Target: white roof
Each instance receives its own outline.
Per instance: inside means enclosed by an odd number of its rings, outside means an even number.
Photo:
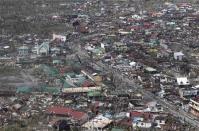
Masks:
[[[136,64],[137,63],[133,61],[129,63],[131,66],[135,66]]]
[[[186,78],[188,77],[178,77],[177,80],[178,85],[189,85],[190,83],[188,79]]]
[[[144,69],[150,72],[157,71],[157,70],[151,67],[147,67]]]
[[[101,129],[105,127],[111,123],[113,121],[111,120],[110,119],[103,116],[101,115],[99,115],[97,116],[91,120],[82,125],[82,127],[89,129],[96,128],[101,128]]]
[[[141,17],[140,16],[135,14],[136,15],[132,15],[132,18],[137,19],[141,19]]]
[[[175,52],[174,55],[177,56],[183,56],[185,55],[181,52]]]
[[[5,46],[2,48],[6,49],[10,48],[10,46]]]
[[[199,85],[197,85],[191,88],[195,89],[198,89],[199,87]]]

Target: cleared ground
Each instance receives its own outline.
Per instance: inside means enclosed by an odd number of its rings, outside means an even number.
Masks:
[[[0,91],[4,91],[15,90],[16,87],[23,86],[28,86],[32,87],[36,85],[35,84],[34,79],[36,79],[27,72],[25,72],[21,70],[14,68],[16,69],[9,67],[1,67],[0,70]]]

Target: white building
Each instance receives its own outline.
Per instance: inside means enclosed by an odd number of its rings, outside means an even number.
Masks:
[[[166,124],[166,118],[163,116],[159,116],[155,117],[154,123],[155,122],[157,124],[156,128],[157,127],[161,128],[161,126]]]
[[[190,83],[188,79],[186,78],[188,77],[178,77],[177,80],[177,84],[180,86],[186,86],[190,85]]]
[[[50,42],[44,42],[40,45],[37,44],[32,50],[33,53],[34,51],[37,55],[41,56],[39,55],[46,55],[46,57],[49,53],[50,48],[49,43]]]
[[[182,60],[184,56],[185,55],[181,52],[175,52],[174,55],[174,59],[177,60],[182,61]]]
[[[66,36],[53,34],[53,40],[56,40],[57,39],[63,42],[67,41],[66,40]]]
[[[140,121],[141,122],[133,123],[133,127],[136,128],[136,127],[143,128],[151,128],[152,126],[152,122],[148,122]]]

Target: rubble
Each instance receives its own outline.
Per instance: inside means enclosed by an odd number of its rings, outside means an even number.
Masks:
[[[198,60],[198,10],[197,6],[191,3],[170,3],[166,2],[156,3],[152,6],[157,5],[153,9],[143,8],[148,1],[145,3],[126,0],[112,1],[107,1],[88,0],[84,1],[77,1],[65,3],[58,1],[50,3],[48,1],[38,2],[33,1],[31,6],[39,7],[36,14],[29,12],[18,15],[14,14],[21,11],[19,10],[12,14],[5,14],[0,17],[0,23],[3,28],[0,37],[0,124],[0,129],[6,129],[10,125],[14,125],[21,130],[57,130],[59,129],[84,131],[104,130],[118,131],[145,130],[198,130],[198,124],[199,109],[198,98]],[[14,17],[16,15],[15,19],[6,17],[6,15]],[[10,30],[8,25],[13,25]],[[4,13],[6,9],[2,9]],[[26,26],[30,23],[30,27]],[[20,23],[18,28],[17,23]]]

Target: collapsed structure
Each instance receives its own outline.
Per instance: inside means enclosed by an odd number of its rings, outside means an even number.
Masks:
[[[61,15],[42,15],[41,22],[46,21],[57,26],[63,24],[67,31],[47,32],[51,35],[46,36],[42,34],[38,35],[32,34],[1,36],[2,41],[0,47],[0,64],[5,68],[0,68],[3,75],[0,78],[0,82],[4,88],[0,98],[0,126],[8,125],[12,125],[17,122],[17,127],[27,129],[29,128],[37,130],[86,130],[84,131],[104,130],[121,131],[142,129],[151,130],[197,130],[198,126],[199,107],[198,100],[198,52],[197,41],[198,12],[191,4],[185,3],[178,4],[170,3],[164,3],[161,8],[152,11],[136,9],[135,3],[130,1],[121,2],[123,1],[92,1],[88,0],[85,2],[75,2],[68,6],[67,4],[56,2],[56,7],[72,9],[74,14]],[[43,9],[48,7],[46,2],[42,7]],[[27,17],[26,21],[33,18]],[[188,122],[192,127],[186,125]]]

